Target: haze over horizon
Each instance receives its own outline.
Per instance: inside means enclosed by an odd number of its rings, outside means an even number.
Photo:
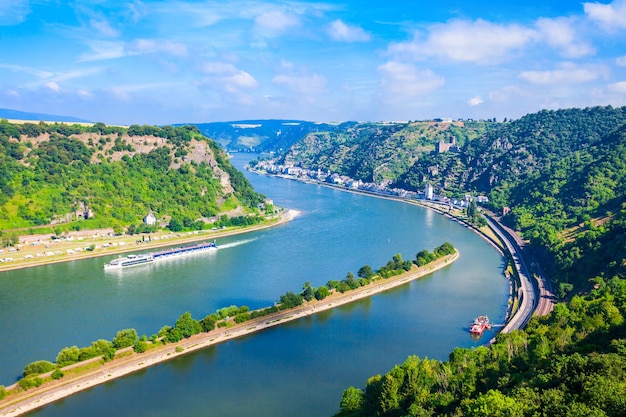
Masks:
[[[626,106],[626,0],[587,2],[529,0],[520,5],[492,1],[472,2],[453,0],[436,2],[278,1],[100,1],[78,0],[70,3],[47,0],[9,0],[0,7],[0,29],[3,51],[0,61],[0,108],[51,114],[64,114],[109,124],[158,124],[255,119],[292,119],[316,121],[374,120],[415,120],[439,117],[487,119],[517,118],[537,110],[602,105]]]

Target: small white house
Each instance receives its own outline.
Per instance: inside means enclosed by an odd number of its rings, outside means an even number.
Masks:
[[[147,226],[152,226],[156,224],[156,216],[152,213],[150,212],[145,216],[143,220],[144,224],[149,225]]]

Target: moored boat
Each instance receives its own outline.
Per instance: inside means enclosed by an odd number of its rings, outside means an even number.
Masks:
[[[486,329],[491,329],[491,325],[487,316],[478,316],[472,323],[469,330],[471,334],[478,335],[482,335],[483,333]]]

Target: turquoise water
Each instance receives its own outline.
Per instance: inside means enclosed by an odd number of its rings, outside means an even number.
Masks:
[[[342,390],[351,385],[362,387],[369,376],[386,371],[412,354],[445,360],[455,346],[471,347],[486,342],[493,332],[476,341],[468,335],[469,320],[486,313],[494,322],[502,321],[506,312],[508,285],[502,274],[503,260],[491,246],[461,226],[427,210],[407,204],[347,193],[320,186],[246,173],[257,190],[273,198],[277,205],[300,210],[303,214],[287,224],[263,231],[217,240],[220,248],[215,255],[183,258],[113,274],[101,270],[107,257],[0,274],[1,334],[11,336],[0,346],[0,380],[7,385],[18,377],[24,365],[38,359],[53,360],[60,348],[73,345],[84,346],[100,338],[111,339],[117,330],[132,327],[148,336],[189,310],[196,319],[232,303],[256,308],[270,305],[285,291],[299,291],[306,280],[317,287],[368,264],[377,269],[398,252],[411,259],[419,250],[450,241],[460,250],[461,257],[452,265],[428,277],[359,302],[207,349],[89,390],[32,413],[37,416],[96,415],[271,416],[327,416],[337,411]],[[240,167],[249,155],[236,155],[232,161]]]

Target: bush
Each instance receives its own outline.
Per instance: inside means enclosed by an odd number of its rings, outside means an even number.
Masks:
[[[207,332],[212,331],[215,327],[215,325],[218,320],[217,319],[214,315],[208,315],[203,319],[199,322],[202,328],[202,331]]]
[[[235,323],[242,323],[251,319],[251,314],[247,313],[242,313],[244,314],[239,314],[236,316],[234,318]]]
[[[319,287],[315,292],[315,297],[317,300],[321,300],[329,296],[330,294],[330,290],[326,287]]]
[[[280,297],[280,309],[284,310],[285,309],[289,309],[297,306],[302,305],[303,301],[302,296],[294,293],[290,291]]]
[[[0,400],[4,399],[7,395],[7,393],[5,387],[2,385],[0,385]]]
[[[119,350],[120,349],[132,346],[136,343],[138,339],[138,335],[136,329],[128,328],[130,329],[125,329],[118,331],[113,341],[113,347]]]
[[[35,378],[23,378],[18,382],[18,386],[24,390],[27,390],[34,387],[39,387],[43,382],[42,378],[37,377],[33,377]]]
[[[146,351],[147,349],[147,342],[143,340],[139,340],[133,347],[133,350],[137,353],[142,353]]]
[[[54,380],[56,380],[61,379],[64,375],[64,374],[61,370],[57,368],[51,375]]]
[[[56,360],[57,366],[62,367],[75,363],[79,361],[80,351],[76,345],[71,347],[67,347],[62,349],[57,355]]]
[[[40,374],[48,372],[53,370],[56,366],[51,362],[43,360],[39,361],[33,362],[26,366],[23,372],[23,377],[26,377],[30,375]]]

